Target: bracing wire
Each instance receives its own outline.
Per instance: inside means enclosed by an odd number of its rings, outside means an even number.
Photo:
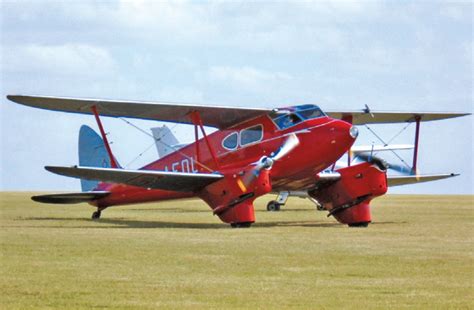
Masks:
[[[129,162],[124,166],[128,168],[132,163],[133,163],[146,153],[148,151],[155,145],[155,142],[152,143],[152,144],[147,147],[144,151],[139,154]]]
[[[151,134],[134,124],[122,117],[118,118],[123,121],[127,124],[138,130],[153,139],[154,143],[132,160],[129,164],[130,164],[135,161],[151,148],[157,142],[161,143],[167,147],[171,148],[172,149],[176,152],[177,152],[184,157],[190,160],[192,160],[197,164],[207,170],[211,172],[215,172],[212,169],[195,159],[181,151],[180,150],[180,149],[172,145],[170,145],[162,141],[163,136],[159,138],[156,138]],[[171,131],[178,125],[176,124],[169,130]]]
[[[384,146],[387,146],[411,124],[409,122],[402,130],[389,140],[389,142],[386,142],[378,135],[366,124],[365,125],[366,128],[378,139],[382,142]],[[411,169],[410,165],[395,151],[390,149],[391,152],[405,165],[410,169]]]
[[[394,140],[404,131],[412,124],[412,122],[408,122],[410,123],[406,123],[408,124],[405,126],[397,133],[387,142],[389,144]]]

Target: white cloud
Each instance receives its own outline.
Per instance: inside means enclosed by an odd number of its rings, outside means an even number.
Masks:
[[[104,76],[109,75],[115,71],[116,65],[112,57],[106,49],[89,45],[79,44],[51,45],[40,45],[32,44],[30,45],[4,48],[4,70],[8,72],[32,72],[46,76],[52,74],[52,75],[81,76]]]
[[[208,5],[203,5],[195,4],[185,1],[172,1],[168,2],[143,0],[135,1],[121,0],[116,11],[109,11],[109,17],[114,19],[129,31],[135,32],[134,35],[139,37],[154,38],[161,41],[165,36],[167,40],[172,41],[179,39],[193,40],[199,37],[211,35],[217,31],[217,25],[211,21],[212,13]]]
[[[280,82],[291,80],[291,76],[285,73],[279,72],[269,72],[261,70],[248,66],[239,67],[221,66],[214,66],[209,69],[209,76],[211,80],[219,81],[231,84],[235,84],[236,87],[243,87],[249,89],[255,89],[269,84],[273,85]]]
[[[466,1],[466,3],[458,2],[460,3],[454,3],[457,5],[450,4],[448,3],[444,5],[440,6],[440,13],[441,15],[454,20],[461,21],[467,21],[472,19],[472,2]]]
[[[186,87],[173,87],[165,87],[158,90],[157,98],[161,101],[171,102],[190,103],[203,103],[204,101],[202,92],[198,90],[192,88]]]

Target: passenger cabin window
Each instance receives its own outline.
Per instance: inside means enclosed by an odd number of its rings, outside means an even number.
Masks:
[[[241,131],[240,134],[240,145],[242,146],[260,141],[263,137],[263,129],[262,125],[255,125],[257,126],[250,127]]]
[[[238,142],[238,136],[237,132],[233,132],[235,133],[232,133],[223,139],[222,143],[223,147],[229,150],[233,150],[237,148]]]
[[[310,119],[318,118],[326,116],[318,106],[314,105],[302,105],[293,107],[287,111],[288,112],[283,114],[279,113],[272,117],[272,118],[275,123],[280,130],[288,128],[297,124],[303,121]]]

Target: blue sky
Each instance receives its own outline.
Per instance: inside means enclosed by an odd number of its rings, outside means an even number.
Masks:
[[[92,117],[42,111],[13,104],[5,99],[6,94],[28,94],[201,103],[225,105],[273,107],[311,103],[318,104],[324,109],[361,109],[366,104],[375,110],[434,111],[456,111],[473,112],[473,59],[472,6],[471,2],[396,1],[275,2],[103,1],[1,1],[1,7],[1,165],[1,190],[79,190],[79,181],[51,174],[42,169],[46,165],[71,165],[77,163],[77,134],[82,123],[96,127]],[[391,193],[473,193],[473,117],[423,124],[421,131],[420,170],[424,173],[439,172],[459,172],[463,175],[451,180],[394,189]],[[136,168],[156,158],[156,151],[152,148],[134,160],[142,152],[153,143],[151,139],[118,119],[105,119],[104,123],[113,142],[112,147],[121,163]],[[170,126],[182,142],[192,140],[192,134],[185,125]],[[377,126],[376,130],[387,140],[404,126]],[[395,142],[412,144],[414,127],[410,126]],[[378,141],[366,130],[361,128],[360,145]],[[145,130],[159,123],[131,120]],[[410,151],[402,155],[409,161]]]

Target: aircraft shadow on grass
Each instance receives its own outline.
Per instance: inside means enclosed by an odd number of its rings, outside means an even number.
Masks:
[[[70,225],[45,226],[45,228],[63,228],[106,229],[129,228],[136,229],[164,228],[199,229],[229,229],[229,225],[222,223],[193,223],[162,221],[148,221],[124,219],[101,219],[96,222],[98,226]],[[340,223],[332,222],[296,221],[270,221],[268,222],[261,222],[253,224],[253,228],[293,227],[323,227],[327,228],[332,227],[346,227]],[[31,217],[29,218],[23,218],[19,220],[34,221],[61,221],[81,223],[92,221],[87,218],[67,218],[45,217]],[[404,224],[407,222],[375,222],[376,225],[399,224]],[[20,226],[23,227],[30,227],[28,226]],[[33,226],[36,228],[39,226]]]

